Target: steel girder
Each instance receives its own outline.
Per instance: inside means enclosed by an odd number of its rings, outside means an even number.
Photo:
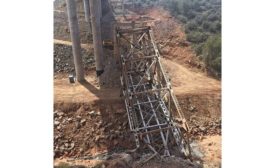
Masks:
[[[174,153],[173,146],[177,145],[180,152],[186,156],[190,156],[190,148],[188,140],[188,136],[189,129],[180,107],[171,87],[171,85],[160,61],[160,55],[155,42],[152,29],[149,27],[144,27],[134,28],[134,25],[132,28],[116,27],[116,41],[120,55],[121,71],[122,71],[120,79],[121,79],[122,90],[125,100],[125,104],[128,116],[130,129],[134,134],[137,147],[144,145],[148,146],[154,153],[158,153],[165,156],[169,156]],[[178,115],[182,121],[182,125],[175,123],[173,119],[174,114]]]

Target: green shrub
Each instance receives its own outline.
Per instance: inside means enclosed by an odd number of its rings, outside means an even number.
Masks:
[[[219,73],[221,73],[221,34],[209,37],[205,44],[203,49],[204,61],[207,67],[214,70]]]
[[[199,25],[201,25],[202,24],[204,20],[203,21],[203,16],[201,15],[197,15],[195,18],[196,23]]]
[[[204,21],[202,25],[203,29],[208,30],[209,30],[210,26],[210,22],[206,21]]]
[[[197,56],[202,55],[203,51],[204,43],[199,43],[201,44],[195,44],[194,43],[193,48]]]
[[[186,27],[185,27],[188,32],[196,30],[198,27],[197,23],[196,22],[192,20],[193,21],[187,22]]]
[[[208,37],[206,33],[205,33],[194,31],[195,32],[191,32],[187,34],[187,40],[194,43],[200,43],[204,42],[207,38]]]
[[[182,23],[186,23],[187,22],[187,18],[185,16],[181,15],[177,15],[177,19],[181,21]]]

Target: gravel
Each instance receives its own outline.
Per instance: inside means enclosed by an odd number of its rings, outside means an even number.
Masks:
[[[61,44],[54,44],[54,72],[56,73],[63,72],[67,73],[74,72],[73,59],[72,54],[72,47],[67,45]],[[94,57],[92,52],[82,48],[81,51],[83,59],[84,68],[87,69],[94,68],[95,64],[94,64],[95,62]]]

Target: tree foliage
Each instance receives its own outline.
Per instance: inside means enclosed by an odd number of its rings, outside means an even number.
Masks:
[[[173,16],[183,23],[186,36],[187,40],[191,43],[194,50],[199,58],[203,58],[208,69],[210,69],[219,75],[221,72],[221,0],[136,0],[143,3],[141,4],[145,5],[149,5],[156,4],[161,5],[165,8],[168,9]]]
[[[209,37],[204,46],[203,50],[204,56],[204,60],[207,67],[215,71],[220,74],[221,72],[221,36],[219,35],[214,35],[216,36]]]
[[[192,43],[193,48],[198,56],[204,60],[206,65],[208,69],[210,69],[219,75],[221,72],[221,0],[172,0],[166,1],[168,0],[162,0],[161,3],[166,9],[170,10],[173,15],[177,18],[184,24],[187,40]]]

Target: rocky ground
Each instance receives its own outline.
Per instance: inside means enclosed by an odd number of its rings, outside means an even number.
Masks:
[[[113,111],[108,107],[97,107],[93,105],[89,104],[75,104],[73,105],[56,105],[54,113],[54,158],[67,157],[75,157],[92,156],[99,153],[109,151],[117,151],[133,147],[132,143],[129,142],[132,138],[129,132],[128,127],[128,121],[127,116],[125,110],[118,106],[116,106],[122,109]]]
[[[72,46],[67,44],[54,43],[54,72],[57,73],[69,73],[74,71],[73,59],[72,50]],[[95,65],[95,62],[92,49],[82,48],[81,51],[84,66],[85,70],[87,70],[94,69]]]
[[[107,90],[106,93],[99,92],[97,87],[91,86],[88,87],[77,84],[73,86],[64,83],[69,73],[74,70],[72,64],[72,51],[67,23],[66,13],[64,3],[60,1],[60,6],[55,9],[54,39],[58,40],[54,43],[54,69],[55,85],[54,124],[54,155],[56,167],[82,167],[76,165],[82,165],[88,167],[180,167],[200,167],[178,157],[172,158],[154,158],[144,163],[150,156],[138,154],[131,151],[135,146],[133,138],[129,132],[128,121],[123,102],[121,101],[112,102],[106,101],[99,103],[97,101],[103,98],[116,99],[120,100],[117,88]],[[203,64],[195,55],[188,43],[184,40],[185,35],[180,24],[170,16],[168,12],[162,9],[156,8],[148,11],[144,11],[143,14],[152,20],[156,20],[152,24],[158,44],[162,56],[168,60],[164,64],[165,68],[169,71],[173,87],[188,121],[191,130],[193,146],[197,155],[200,155],[202,166],[208,168],[213,168],[220,167],[221,159],[221,107],[220,82],[210,78],[203,74],[204,70]],[[81,36],[83,60],[86,72],[94,69],[94,61],[92,45],[90,39],[87,35],[83,13],[80,11],[79,16]],[[94,78],[94,72],[89,74],[89,78]],[[80,4],[77,9],[82,9]]]
[[[85,103],[77,104],[67,104],[61,103],[59,104],[55,104],[54,119],[54,154],[56,167],[64,165],[81,165],[93,167],[99,166],[100,167],[149,167],[171,167],[201,167],[197,164],[177,157],[167,158],[161,158],[157,157],[147,161],[152,156],[149,154],[143,154],[142,150],[132,152],[135,147],[134,140],[129,131],[126,112],[122,106],[116,103],[114,104],[110,103],[110,105]],[[115,159],[119,154],[127,156],[128,159]],[[199,130],[198,132],[204,133],[204,131]]]
[[[88,103],[80,103],[68,104],[60,103],[55,105],[54,118],[54,155],[57,165],[63,161],[72,165],[82,164],[83,165],[109,165],[112,160],[112,155],[127,151],[131,156],[131,158],[135,161],[127,164],[131,164],[131,167],[139,167],[140,163],[144,167],[160,167],[171,162],[164,160],[155,159],[143,165],[144,160],[148,159],[151,155],[145,155],[140,151],[134,154],[129,151],[135,148],[134,140],[129,131],[128,120],[125,109],[123,107],[120,103],[98,104]],[[192,141],[191,145],[194,150],[194,154],[199,157],[207,159],[212,165],[212,160],[220,157],[219,150],[220,140],[216,138],[213,141],[213,136],[220,137],[221,131],[221,123],[220,119],[206,121],[201,119],[195,119],[192,118],[189,123],[191,129]],[[174,167],[181,167],[184,161],[174,162],[173,160]],[[193,164],[186,163],[185,159],[184,164],[191,165]],[[216,160],[214,168],[218,165]],[[204,167],[210,166],[207,163]],[[191,108],[190,110],[194,112],[195,110]],[[202,109],[196,109],[197,112]],[[198,163],[203,163],[203,160]],[[175,159],[180,159],[176,157]]]
[[[221,119],[219,118],[211,120],[213,121],[206,122],[197,118],[198,119],[191,119],[189,122],[190,127],[191,125],[191,134],[194,136],[198,136],[215,135],[221,135]]]

